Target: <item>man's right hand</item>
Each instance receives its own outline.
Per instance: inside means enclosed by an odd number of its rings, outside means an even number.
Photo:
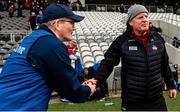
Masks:
[[[91,90],[91,94],[89,95],[95,94],[93,93],[97,90],[96,89],[97,80],[93,79],[90,79],[85,81],[81,84],[84,85],[89,86]]]

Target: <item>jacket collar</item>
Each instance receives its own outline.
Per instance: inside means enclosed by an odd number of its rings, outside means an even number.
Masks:
[[[52,33],[52,36],[53,34],[56,38],[56,36],[48,27],[44,25],[40,25],[39,29],[42,29],[48,32]]]

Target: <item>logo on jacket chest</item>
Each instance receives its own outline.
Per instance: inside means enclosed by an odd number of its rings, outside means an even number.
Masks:
[[[137,51],[138,49],[138,47],[136,46],[129,46],[129,51]]]
[[[156,45],[153,45],[152,48],[153,50],[157,50],[158,49]]]
[[[136,46],[129,46],[129,51],[137,51],[138,49],[138,47]],[[153,51],[157,51],[158,49],[159,48],[155,45],[153,45],[152,48]]]
[[[131,51],[137,51],[138,50],[138,46],[137,46],[133,43],[135,43],[135,40],[133,39],[129,40],[128,41],[129,46],[128,50]]]

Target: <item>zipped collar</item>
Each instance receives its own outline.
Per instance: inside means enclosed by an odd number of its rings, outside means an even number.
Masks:
[[[43,25],[42,25],[36,30],[41,29],[42,29],[48,32],[52,33],[52,35],[56,37],[56,36],[47,26]]]

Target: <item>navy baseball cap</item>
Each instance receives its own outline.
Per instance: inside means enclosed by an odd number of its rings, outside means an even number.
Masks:
[[[84,18],[84,16],[77,15],[73,13],[71,9],[67,6],[63,4],[52,4],[48,6],[43,12],[43,17],[42,22],[46,22],[60,18],[66,17],[71,19],[75,22],[79,22],[83,20]]]

